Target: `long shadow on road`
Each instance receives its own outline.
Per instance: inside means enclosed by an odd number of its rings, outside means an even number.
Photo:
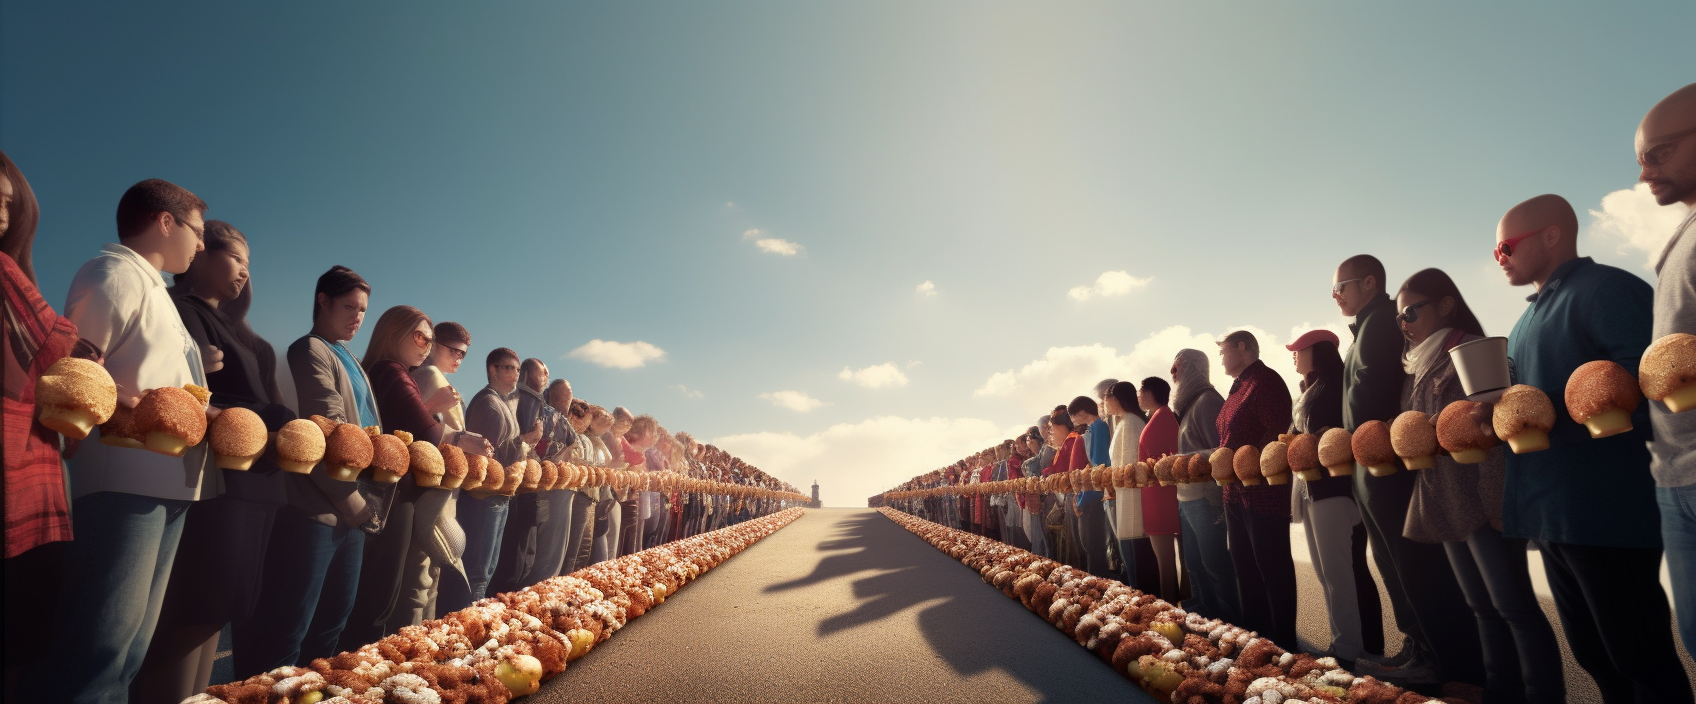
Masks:
[[[980,579],[978,574],[881,515],[866,511],[841,520],[838,529],[816,547],[824,555],[807,576],[766,586],[767,594],[802,589],[841,579],[851,579],[854,608],[822,619],[816,627],[821,638],[886,620],[914,607],[921,609],[916,617],[926,644],[963,679],[998,669],[1039,695],[1042,701],[1118,700],[1154,701],[1059,631]]]

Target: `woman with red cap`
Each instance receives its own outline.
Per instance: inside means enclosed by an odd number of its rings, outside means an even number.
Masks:
[[[1330,653],[1349,668],[1361,654],[1382,655],[1384,645],[1381,604],[1378,589],[1369,571],[1366,553],[1367,533],[1353,496],[1351,476],[1326,477],[1309,483],[1298,476],[1292,481],[1291,504],[1292,521],[1305,524],[1310,560],[1321,582],[1327,606],[1331,636]],[[1300,395],[1294,405],[1290,433],[1322,434],[1329,428],[1343,426],[1342,414],[1344,365],[1339,352],[1339,337],[1328,330],[1312,330],[1285,347],[1292,352],[1297,373],[1301,376]]]

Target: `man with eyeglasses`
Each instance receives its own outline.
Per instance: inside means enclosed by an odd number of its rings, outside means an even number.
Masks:
[[[1642,120],[1635,136],[1641,179],[1663,207],[1679,204],[1691,209],[1655,262],[1658,281],[1655,291],[1652,339],[1657,340],[1674,333],[1696,334],[1696,83],[1679,89],[1655,105]],[[1651,472],[1655,480],[1667,560],[1679,630],[1686,644],[1696,643],[1696,413],[1672,414],[1662,401],[1648,401],[1653,435]]]
[[[1400,683],[1459,682],[1483,687],[1485,678],[1477,629],[1452,615],[1469,611],[1442,545],[1415,542],[1402,535],[1417,476],[1405,470],[1377,478],[1358,464],[1353,475],[1354,496],[1367,532],[1372,555],[1387,588],[1397,625],[1404,633],[1402,648],[1394,658],[1362,656],[1356,665],[1361,672]],[[1375,256],[1361,254],[1343,261],[1336,270],[1331,294],[1343,315],[1354,317],[1352,343],[1345,356],[1343,427],[1351,432],[1368,421],[1392,422],[1401,413],[1401,393],[1407,377],[1403,364],[1404,339],[1397,321],[1398,312],[1386,289],[1386,270]]]
[[[1507,455],[1503,512],[1503,535],[1536,541],[1561,622],[1576,661],[1592,675],[1606,702],[1692,702],[1692,691],[1675,651],[1666,596],[1658,581],[1663,545],[1647,442],[1650,438],[1647,406],[1632,414],[1633,431],[1597,439],[1571,417],[1564,404],[1567,381],[1579,366],[1598,359],[1616,362],[1634,375],[1652,334],[1653,289],[1636,275],[1577,255],[1577,214],[1563,197],[1543,194],[1516,205],[1503,216],[1497,228],[1495,256],[1510,284],[1535,288],[1509,337],[1508,353],[1514,381],[1541,389],[1555,405],[1555,420],[1548,451]]]
[[[525,459],[531,448],[522,436],[516,413],[519,376],[519,356],[509,348],[495,348],[486,357],[487,385],[472,398],[466,410],[467,431],[482,435],[492,446],[495,460],[505,467]],[[502,536],[508,516],[509,497],[499,494],[480,499],[460,491],[457,519],[465,532],[466,544],[463,560],[470,585],[470,597],[472,601],[486,597],[494,574]],[[444,604],[444,610],[463,608]]]

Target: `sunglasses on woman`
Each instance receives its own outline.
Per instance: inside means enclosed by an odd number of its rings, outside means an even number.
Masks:
[[[412,333],[415,343],[422,347],[428,348],[433,343],[435,338],[415,329]]]
[[[1418,309],[1433,302],[1432,298],[1406,307],[1398,317],[1401,322],[1409,324],[1416,322],[1418,319]]]

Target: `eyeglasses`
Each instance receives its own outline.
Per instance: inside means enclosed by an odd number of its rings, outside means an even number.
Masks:
[[[449,355],[455,360],[463,360],[467,355],[467,349],[455,347],[453,346],[444,344],[443,347],[449,351]]]
[[[205,231],[204,224],[200,227],[196,228],[188,223],[187,219],[176,216],[173,212],[171,214],[178,224],[189,229],[194,232],[200,241],[204,242],[204,235]]]
[[[1340,296],[1348,283],[1362,281],[1364,277],[1360,277],[1341,281],[1335,283],[1332,288],[1332,294],[1335,296]]]
[[[500,364],[498,365],[493,365],[496,370],[503,371],[509,371],[516,372],[520,368],[516,365],[508,364]]]
[[[1642,167],[1660,166],[1670,159],[1676,149],[1677,144],[1684,138],[1696,133],[1696,128],[1690,128],[1672,134],[1663,139],[1661,143],[1638,154],[1637,163]]]
[[[1427,299],[1427,300],[1407,306],[1398,317],[1401,322],[1410,324],[1418,320],[1418,314],[1417,309],[1432,303],[1434,299]]]
[[[427,348],[434,343],[434,338],[418,330],[413,330],[412,334],[415,341],[419,346]]]
[[[1498,263],[1505,263],[1506,259],[1513,256],[1515,246],[1520,242],[1532,236],[1543,232],[1544,228],[1505,239],[1497,245],[1493,251],[1494,257]]]

